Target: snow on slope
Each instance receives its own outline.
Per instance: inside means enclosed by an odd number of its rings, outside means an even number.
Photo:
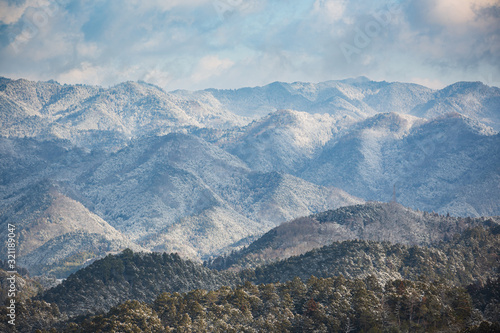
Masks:
[[[233,90],[178,91],[169,93],[143,82],[127,82],[108,88],[0,78],[0,180],[1,210],[14,204],[35,184],[45,181],[64,187],[54,207],[72,207],[77,211],[89,210],[77,216],[64,209],[50,215],[61,219],[71,229],[77,219],[86,220],[86,214],[94,214],[114,228],[119,233],[148,247],[167,250],[178,249],[197,257],[210,254],[291,218],[361,201],[337,188],[367,199],[390,200],[394,183],[397,187],[398,200],[411,207],[461,215],[499,214],[500,155],[497,131],[500,127],[499,101],[500,89],[476,83],[457,83],[441,90],[432,90],[415,84],[378,82],[363,78],[317,83],[273,83],[266,86]],[[96,242],[97,237],[72,234],[65,241],[72,240],[75,248]],[[63,234],[39,241],[48,251]],[[180,133],[195,133],[198,138]],[[14,139],[27,136],[33,139]]]
[[[473,120],[457,114],[452,114],[429,121],[415,119],[411,127],[400,121],[385,122],[385,129],[373,125],[375,120],[397,117],[402,119],[400,115],[390,114],[377,116],[355,126],[352,131],[339,139],[328,144],[317,158],[309,161],[299,175],[305,179],[318,184],[335,186],[344,189],[350,193],[368,200],[390,201],[393,185],[397,187],[398,200],[404,205],[420,209],[463,216],[498,215],[500,211],[500,187],[498,186],[500,158],[499,144],[500,136],[493,130]]]
[[[280,110],[250,124],[242,129],[241,133],[229,142],[222,145],[226,150],[239,157],[249,165],[253,170],[268,171],[274,170],[288,172],[292,172],[302,165],[305,160],[313,157],[315,153],[340,132],[355,122],[354,118],[347,116],[334,116],[327,114],[312,114],[290,110]]]
[[[452,112],[456,112],[478,121],[499,131],[500,129],[500,88],[487,86],[479,82],[458,82],[435,92],[430,100],[426,103],[420,104],[413,109],[410,113],[420,117],[432,118]]]
[[[0,135],[14,137],[60,138],[69,140],[74,144],[84,147],[115,150],[124,146],[130,139],[144,136],[161,135],[196,127],[227,128],[236,125],[246,124],[246,120],[231,113],[213,103],[207,104],[167,93],[155,86],[141,82],[125,82],[107,89],[99,87],[82,85],[63,85],[53,82],[35,82],[24,80],[10,80],[3,78],[0,85]]]

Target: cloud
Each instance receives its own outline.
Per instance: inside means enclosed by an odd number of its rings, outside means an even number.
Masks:
[[[234,64],[231,60],[227,59],[221,59],[215,55],[202,57],[194,70],[193,76],[192,74],[191,78],[195,84],[201,82],[210,78],[219,76],[226,70],[232,67]]]
[[[432,79],[415,77],[411,79],[410,78],[409,82],[414,83],[428,87],[434,89],[441,89],[443,88],[447,85],[438,79]]]
[[[155,10],[159,10],[164,12],[172,9],[178,7],[195,7],[209,3],[213,3],[213,0],[171,0],[167,1],[161,0],[151,0],[147,1],[141,0],[131,0],[130,3],[134,5],[136,8],[140,8],[141,11]]]
[[[499,51],[500,21],[500,1],[484,0],[466,0],[458,2],[447,0],[439,0],[435,1],[425,0],[420,2],[414,2],[409,8],[411,12],[406,30],[401,34],[407,37],[401,40],[412,52],[418,52],[430,63],[434,64],[443,69],[460,70],[476,69],[486,64],[496,67],[498,72],[499,61],[495,53]]]
[[[347,0],[316,0],[313,5],[313,9],[317,14],[331,23],[333,23],[343,18],[343,15],[347,4]]]
[[[302,1],[282,0],[194,0],[150,1],[128,0],[121,1],[81,0],[0,1],[0,75],[40,80],[56,79],[62,82],[110,85],[127,80],[143,80],[159,85],[168,90],[181,89],[198,89],[210,87],[229,88],[264,84],[274,81],[319,81],[365,75],[374,79],[419,82],[426,82],[430,85],[447,84],[457,80],[479,80],[486,76],[500,77],[500,5],[498,0],[403,0],[306,0]],[[355,51],[347,57],[341,45],[355,46]]]
[[[422,13],[430,24],[435,24],[452,28],[462,27],[465,25],[471,25],[482,24],[481,13],[483,9],[498,6],[499,2],[495,0],[463,0],[459,1],[449,0],[424,0],[419,2],[418,6],[421,7]]]
[[[17,22],[25,12],[27,8],[34,6],[37,4],[36,0],[29,0],[24,2],[16,1],[0,1],[0,21],[6,24],[9,24]]]
[[[87,62],[85,62],[76,67],[72,68],[66,72],[61,73],[57,76],[57,80],[67,83],[72,84],[76,84],[84,82],[88,84],[99,85],[102,81],[102,76],[104,72],[105,74],[105,69],[98,66],[95,66]]]

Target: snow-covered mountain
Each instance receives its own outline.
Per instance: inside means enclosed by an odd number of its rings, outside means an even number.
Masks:
[[[22,263],[37,273],[41,266],[64,262],[81,250],[87,252],[80,260],[129,247],[141,250],[175,251],[194,259],[217,253],[221,250],[244,245],[239,240],[259,234],[289,219],[341,206],[364,202],[338,189],[312,184],[293,176],[276,172],[265,173],[253,171],[242,161],[218,147],[199,138],[187,134],[173,133],[166,136],[156,136],[134,140],[127,147],[115,152],[87,152],[78,148],[73,148],[65,141],[42,142],[31,139],[2,139],[0,146],[2,169],[7,171],[0,187],[2,198],[0,206],[1,224],[16,223],[20,233]],[[96,237],[109,244],[92,252],[87,244],[96,244]]]
[[[500,89],[497,87],[490,87],[485,85],[480,82],[458,82],[436,92],[432,96],[426,103],[416,106],[410,113],[419,117],[432,118],[452,112],[456,112],[478,121],[497,130],[500,130]]]
[[[326,113],[337,116],[347,116],[358,120],[380,113],[392,112],[413,115],[425,118],[431,118],[451,112],[457,112],[484,123],[496,130],[500,130],[500,88],[487,86],[479,82],[459,82],[439,90],[433,90],[417,84],[396,82],[376,82],[363,77],[358,78],[317,83],[296,82],[292,83],[276,82],[262,87],[244,88],[233,90],[224,90],[210,89],[195,92],[175,91],[173,94],[206,102],[215,99],[226,109],[235,114],[256,119],[281,109],[290,109],[314,114],[318,113],[322,114]]]
[[[328,142],[339,135],[357,121],[350,116],[337,116],[326,114],[313,114],[289,110],[278,110],[244,127],[229,140],[220,141],[220,145],[229,152],[239,157],[249,165],[252,169],[262,171],[270,171],[275,170],[279,171],[292,172],[301,167],[304,162],[314,157],[317,152]]]
[[[477,83],[459,82],[439,91],[408,83],[377,82],[362,78],[318,83],[273,83],[266,86],[233,90],[176,91],[168,93],[157,87],[143,82],[127,82],[108,88],[0,78],[0,223],[18,223],[23,242],[20,246],[23,262],[37,273],[47,265],[60,272],[126,246],[141,250],[176,251],[191,258],[202,258],[242,246],[269,229],[285,221],[317,212],[370,200],[389,201],[395,184],[398,202],[415,209],[462,215],[500,215],[500,89]]]
[[[458,113],[449,113],[430,120],[400,113],[380,113],[357,122],[351,118],[340,118],[327,114],[312,114],[296,111],[280,110],[251,123],[229,139],[225,137],[220,139],[220,145],[247,163],[252,169],[267,172],[275,170],[284,171],[319,185],[334,186],[367,200],[390,201],[395,184],[398,201],[412,208],[464,216],[500,215],[500,175],[498,167],[500,163],[500,137],[495,130],[479,122]]]
[[[392,195],[393,187],[396,184],[397,200],[403,204],[418,209],[462,216],[475,216],[496,215],[500,214],[500,135],[488,127],[459,114],[450,114],[428,121],[406,115],[390,114],[380,114],[359,123],[353,127],[352,131],[338,139],[327,143],[317,158],[309,160],[299,174],[303,178],[318,184],[336,186],[368,200],[390,201]]]
[[[300,82],[291,83],[275,82],[262,87],[244,88],[233,90],[226,90],[208,89],[204,91],[189,92],[183,91],[175,91],[174,94],[204,101],[215,98],[227,109],[235,114],[255,119],[280,109],[290,109],[314,113],[345,114],[359,119],[377,112],[363,100],[383,87],[387,83],[376,83],[365,78],[351,81],[329,81],[316,84]]]
[[[81,85],[61,85],[55,82],[35,82],[24,80],[11,80],[3,78],[0,81],[0,135],[10,137],[34,137],[48,139],[59,138],[68,140],[78,146],[96,149],[115,150],[126,145],[130,139],[146,136],[161,135],[193,127],[225,128],[245,124],[246,120],[219,107],[205,104],[199,101],[186,99],[164,92],[161,88],[142,82],[127,82],[105,89],[100,87]]]

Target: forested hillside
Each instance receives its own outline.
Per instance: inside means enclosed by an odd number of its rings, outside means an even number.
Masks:
[[[56,304],[61,311],[71,316],[106,311],[118,304],[127,300],[151,301],[159,294],[163,292],[183,292],[196,289],[205,289],[209,290],[234,285],[241,280],[234,274],[210,270],[192,262],[181,259],[177,254],[143,253],[134,253],[130,250],[126,250],[117,256],[110,255],[71,275],[61,284],[49,290],[40,297],[45,301]]]
[[[500,219],[496,217],[482,218],[464,218],[441,215],[410,209],[394,202],[386,203],[371,202],[362,205],[348,206],[296,219],[280,225],[272,229],[254,242],[238,251],[208,261],[207,266],[218,269],[236,269],[253,267],[305,253],[311,250],[330,244],[335,241],[353,240],[358,239],[381,242],[385,241],[398,244],[427,246],[434,245],[441,241],[452,239],[454,235],[475,226],[492,226],[498,224]]]
[[[71,316],[108,310],[113,306],[127,300],[134,300],[150,302],[162,292],[185,292],[197,289],[212,290],[225,286],[234,286],[245,281],[255,284],[285,282],[298,278],[305,280],[312,276],[327,278],[337,276],[342,276],[348,279],[363,279],[370,276],[383,285],[391,281],[404,279],[415,281],[440,281],[449,285],[464,286],[473,283],[485,284],[487,280],[496,277],[500,255],[500,227],[496,224],[488,228],[476,227],[434,247],[411,246],[381,242],[358,240],[338,242],[285,260],[251,269],[244,270],[238,273],[225,271],[219,272],[182,259],[175,255],[134,253],[128,250],[116,256],[109,256],[96,262],[72,275],[60,285],[44,293],[41,298],[46,302],[55,303],[62,312]]]
[[[298,256],[255,268],[234,272],[212,270],[182,259],[178,255],[137,253],[127,250],[118,255],[110,255],[73,274],[61,284],[32,299],[23,300],[19,307],[23,324],[19,326],[21,332],[32,332],[36,329],[54,329],[58,332],[101,332],[112,331],[135,332],[252,332],[256,331],[285,332],[325,331],[330,332],[382,332],[400,330],[447,332],[466,330],[473,332],[492,332],[499,327],[500,302],[497,290],[500,252],[500,226],[492,223],[489,227],[477,226],[431,247],[416,246],[361,240],[337,242]]]
[[[500,329],[500,324],[483,321],[481,312],[473,308],[473,302],[466,289],[441,282],[394,280],[382,285],[372,276],[362,279],[348,280],[343,277],[329,278],[310,278],[306,281],[297,278],[285,283],[253,285],[249,283],[233,288],[225,287],[214,291],[196,290],[186,293],[163,293],[150,304],[133,301],[128,301],[112,309],[107,314],[91,317],[68,324],[61,332],[139,332],[335,332],[457,332],[466,329],[470,332],[493,332]]]
[[[279,281],[288,281],[297,276],[305,280],[312,275],[319,277],[326,277],[342,275],[349,278],[363,278],[369,275],[373,275],[380,281],[399,279],[417,280],[422,277],[431,281],[444,280],[451,284],[464,285],[477,281],[485,283],[488,278],[494,278],[498,272],[500,256],[500,227],[497,225],[489,229],[478,227],[465,231],[462,235],[451,240],[430,248],[361,240],[338,242],[306,253],[267,265],[261,266],[250,272],[255,273],[255,281],[259,283],[267,283]]]

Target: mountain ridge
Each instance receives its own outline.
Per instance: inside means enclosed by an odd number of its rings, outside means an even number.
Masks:
[[[426,246],[436,246],[439,242],[451,239],[455,234],[459,234],[470,228],[481,226],[488,226],[500,223],[500,217],[466,218],[460,218],[413,210],[394,202],[388,203],[369,202],[362,205],[346,206],[292,220],[275,227],[247,246],[228,255],[221,256],[209,261],[206,265],[218,269],[239,269],[266,264],[293,256],[298,256],[310,251],[329,245],[333,242],[357,240],[383,242],[389,242],[396,244]]]
[[[168,92],[144,82],[125,82],[108,88],[0,78],[0,207],[2,223],[13,222],[24,213],[27,218],[22,231],[29,238],[29,226],[37,220],[48,228],[51,217],[66,224],[60,233],[45,233],[49,237],[33,238],[30,254],[38,246],[44,254],[27,260],[31,263],[45,259],[52,264],[59,262],[63,271],[80,259],[80,265],[89,258],[89,246],[101,239],[105,244],[98,254],[121,249],[124,236],[131,247],[180,252],[193,258],[206,258],[241,246],[271,228],[290,219],[367,200],[389,201],[395,184],[398,202],[413,208],[458,216],[500,215],[499,127],[499,89],[476,83],[459,82],[438,90],[401,82],[378,82],[362,78],[316,82],[276,82],[265,86],[232,90],[178,91]],[[47,189],[32,197],[26,194],[44,182],[58,189],[58,197],[40,211],[35,203],[50,195]],[[106,223],[120,234],[109,244],[87,221]],[[76,252],[66,252],[54,242],[58,239],[69,242]],[[51,249],[57,253],[53,258],[45,257]],[[86,226],[85,230],[74,230],[77,225]]]
[[[338,189],[311,184],[299,178],[275,172],[263,173],[252,171],[241,161],[218,147],[192,135],[171,132],[168,136],[136,139],[126,147],[115,152],[94,152],[72,147],[67,141],[60,140],[45,142],[32,139],[3,138],[0,142],[1,162],[5,171],[0,190],[2,197],[0,204],[1,224],[17,223],[24,246],[30,246],[30,252],[20,252],[24,264],[35,273],[41,273],[42,266],[60,262],[64,266],[66,261],[77,255],[77,248],[81,247],[81,264],[93,254],[100,257],[107,252],[119,250],[125,246],[135,249],[177,251],[190,258],[199,259],[218,254],[221,249],[242,246],[241,239],[253,236],[293,217],[362,201]],[[97,235],[93,227],[85,227],[87,219],[108,226],[113,232],[103,232],[106,237],[116,234],[115,242]],[[92,252],[87,244],[95,244],[98,237],[107,245]],[[56,246],[50,239],[58,239],[74,250],[65,251],[62,246]],[[43,209],[37,208],[45,198],[51,198],[50,190],[58,189]],[[55,219],[61,228],[50,228]],[[77,230],[89,233],[84,236],[77,234]],[[37,191],[34,184],[45,184]]]

